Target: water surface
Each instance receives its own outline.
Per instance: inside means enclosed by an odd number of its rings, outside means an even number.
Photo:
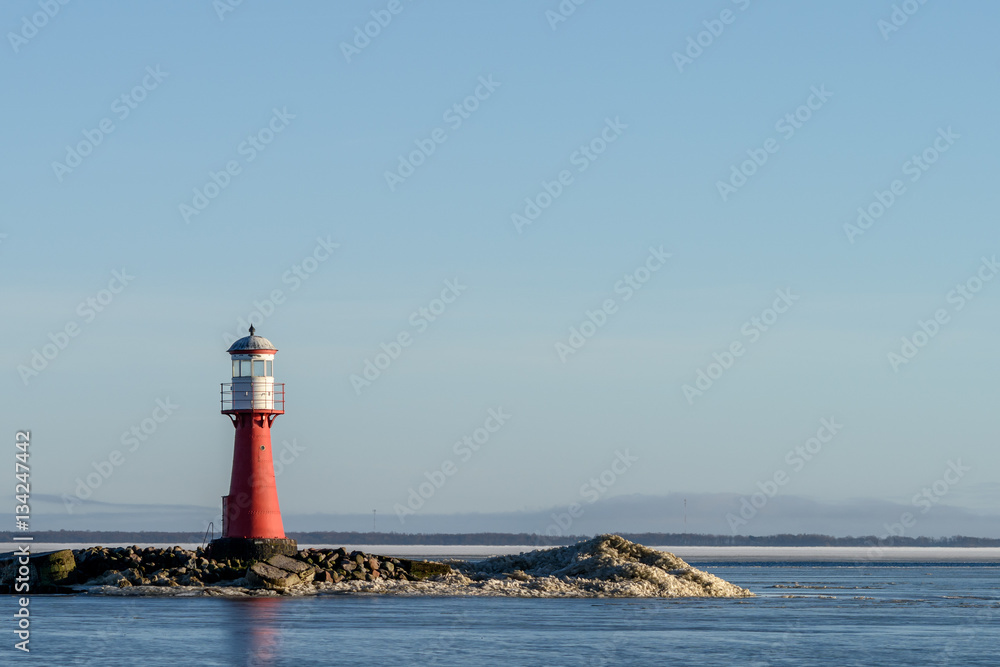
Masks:
[[[204,598],[33,597],[31,656],[16,655],[18,665],[232,665],[298,667],[309,665],[617,665],[640,664],[710,665],[1000,665],[1000,566],[986,564],[908,563],[858,566],[845,563],[692,563],[751,590],[759,597],[744,600],[443,598],[335,595],[244,599]],[[18,653],[5,646],[7,656]]]

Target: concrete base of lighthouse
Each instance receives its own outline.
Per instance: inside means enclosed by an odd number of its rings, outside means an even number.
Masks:
[[[295,555],[298,550],[296,541],[292,539],[223,537],[210,542],[206,554],[212,559],[217,561],[236,560],[244,562],[251,561],[263,561],[275,555]]]

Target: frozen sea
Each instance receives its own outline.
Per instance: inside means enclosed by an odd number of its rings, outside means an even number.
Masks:
[[[129,598],[90,596],[33,596],[30,655],[13,650],[14,632],[7,632],[0,663],[14,665],[246,665],[250,666],[381,665],[1000,665],[1000,549],[886,549],[875,561],[865,549],[721,548],[662,547],[709,571],[755,592],[757,598],[733,600],[671,599],[537,599],[336,595],[241,599],[198,597]],[[479,558],[523,549],[504,547],[382,547],[364,547],[388,555]],[[16,603],[12,597],[6,603],[12,613]]]

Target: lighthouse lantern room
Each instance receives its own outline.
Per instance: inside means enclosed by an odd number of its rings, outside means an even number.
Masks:
[[[221,412],[230,418],[235,429],[233,464],[229,494],[222,497],[223,513],[222,537],[210,543],[210,552],[215,559],[261,560],[278,553],[291,554],[297,551],[296,541],[285,538],[275,480],[271,444],[271,428],[277,416],[284,413],[284,384],[275,384],[273,372],[276,347],[266,338],[256,335],[252,325],[248,335],[234,342],[228,350],[232,363],[232,382],[221,384]]]

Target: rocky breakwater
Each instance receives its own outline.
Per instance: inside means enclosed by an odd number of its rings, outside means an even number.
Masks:
[[[217,561],[208,559],[203,549],[187,550],[180,547],[157,548],[132,546],[115,548],[97,547],[73,551],[76,561],[77,583],[90,586],[114,586],[120,588],[139,586],[175,587],[180,586],[201,586],[234,582],[244,577],[249,564],[236,561]]]
[[[208,595],[231,596],[353,594],[459,596],[562,597],[703,597],[734,598],[753,597],[753,592],[693,567],[677,556],[633,543],[617,535],[603,535],[570,546],[537,550],[475,562],[453,561],[442,563],[380,556],[342,549],[305,549],[291,555],[277,555],[260,562],[212,561],[202,549],[191,551],[180,548],[100,547],[35,556],[31,566],[32,592],[69,592],[81,589],[93,594],[126,595]],[[19,566],[10,562],[0,569],[0,585],[12,589]],[[74,585],[87,586],[83,589],[66,588]]]
[[[451,573],[451,568],[447,564],[377,556],[357,551],[347,552],[344,548],[334,549],[308,549],[301,551],[294,557],[279,555],[251,565],[245,574],[248,587],[285,591],[304,584],[338,584],[342,582],[413,581]]]
[[[305,549],[292,556],[275,556],[263,562],[217,561],[209,558],[203,549],[187,550],[180,547],[159,548],[131,546],[118,548],[96,547],[32,555],[24,572],[15,556],[0,557],[0,592],[14,592],[18,575],[27,580],[34,593],[74,593],[72,586],[103,587],[134,590],[141,595],[144,587],[266,589],[282,592],[311,583],[338,583],[344,581],[412,581],[452,571],[445,564],[377,556],[343,549]]]

